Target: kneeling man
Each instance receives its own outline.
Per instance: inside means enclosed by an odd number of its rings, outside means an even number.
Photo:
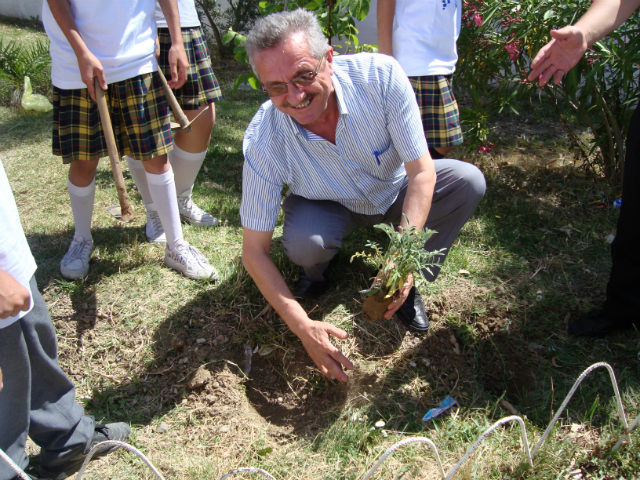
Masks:
[[[311,320],[294,297],[318,296],[326,287],[326,270],[346,235],[359,227],[391,222],[405,227],[402,213],[406,214],[411,224],[437,231],[424,247],[430,251],[450,247],[459,231],[482,199],[486,186],[482,173],[474,165],[450,159],[433,161],[429,154],[414,93],[400,65],[388,55],[364,54],[334,56],[313,13],[301,10],[272,14],[259,21],[246,38],[246,47],[252,67],[271,99],[260,107],[246,131],[243,146],[244,162],[241,218],[244,229],[243,263],[264,296],[302,342],[310,356],[324,375],[346,382],[347,378],[341,367],[352,368],[351,362],[331,343],[329,335],[344,339],[348,333],[327,323]],[[270,257],[270,247],[285,184],[289,194],[281,204],[285,215],[283,241],[287,256],[302,269],[300,281],[293,295]],[[427,331],[429,323],[418,291],[410,284],[384,315],[389,320],[395,313],[410,329]],[[427,279],[434,280],[440,269],[433,268]]]

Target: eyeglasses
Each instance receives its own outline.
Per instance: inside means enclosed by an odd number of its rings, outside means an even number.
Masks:
[[[287,83],[281,83],[269,86],[262,86],[264,92],[265,92],[271,97],[276,97],[287,93],[288,89],[288,85],[293,84],[299,88],[301,88],[313,84],[325,59],[325,55],[323,55],[315,71],[316,72],[308,72],[297,77]]]

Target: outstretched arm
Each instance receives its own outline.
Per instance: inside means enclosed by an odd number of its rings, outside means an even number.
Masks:
[[[550,32],[553,39],[538,52],[531,65],[532,69],[528,77],[531,81],[538,78],[541,86],[545,85],[553,76],[555,84],[559,84],[566,73],[577,64],[587,49],[600,39],[621,25],[640,6],[640,0],[594,0],[593,4],[574,26],[568,26]]]
[[[393,56],[392,41],[392,31],[395,12],[396,0],[378,0],[377,9],[378,48],[379,53]]]
[[[94,86],[94,77],[97,77],[102,88],[106,91],[107,85],[103,68],[100,61],[90,52],[82,38],[76,24],[70,5],[69,0],[47,0],[50,9],[53,16],[61,30],[69,42],[77,58],[82,81],[87,86],[88,92],[91,98],[96,101]]]
[[[260,232],[245,228],[243,238],[243,264],[256,283],[265,298],[282,318],[294,334],[300,338],[307,352],[325,377],[333,377],[340,381],[347,381],[348,377],[343,371],[341,365],[348,369],[353,369],[353,365],[340,350],[331,343],[330,334],[343,340],[349,336],[346,332],[328,323],[311,320],[301,306],[295,299],[269,254],[273,232]]]
[[[184,46],[180,23],[179,13],[176,0],[158,0],[167,24],[171,38],[171,47],[169,51],[169,61],[171,77],[167,83],[172,89],[177,89],[184,85],[186,81],[189,65]]]

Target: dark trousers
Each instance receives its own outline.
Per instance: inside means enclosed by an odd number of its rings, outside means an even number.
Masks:
[[[637,107],[632,117],[628,130],[624,168],[622,196],[622,204],[615,239],[611,247],[612,261],[612,267],[610,279],[607,288],[607,298],[605,304],[605,309],[615,315],[620,316],[631,321],[640,319],[640,255],[637,250],[640,245],[640,108]]]
[[[32,310],[19,320],[0,331],[0,366],[2,370],[4,387],[0,393],[0,448],[21,468],[25,469],[29,461],[25,451],[27,435],[41,448],[40,463],[44,466],[55,466],[58,461],[66,456],[85,451],[93,436],[94,422],[91,417],[83,416],[83,408],[74,400],[75,392],[74,385],[59,366],[57,356],[57,344],[56,333],[45,304],[38,290],[34,276],[30,282],[33,305]],[[17,474],[0,458],[0,480],[14,479]]]
[[[324,272],[342,244],[343,238],[357,228],[372,226],[379,223],[400,223],[402,216],[402,209],[408,183],[407,178],[400,191],[398,197],[385,214],[373,215],[356,214],[337,202],[322,200],[310,200],[297,195],[289,195],[283,203],[282,208],[285,215],[282,242],[287,255],[294,264],[304,267],[306,276],[313,281],[324,281]],[[452,159],[434,160],[437,178],[431,206],[425,227],[437,231],[427,242],[424,248],[428,251],[445,249],[445,255],[436,258],[436,262],[443,262],[459,231],[473,213],[483,197],[486,189],[485,179],[481,171],[472,164]],[[428,281],[434,281],[441,268],[437,266],[423,271]]]

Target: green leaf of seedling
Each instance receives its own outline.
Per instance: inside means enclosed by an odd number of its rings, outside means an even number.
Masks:
[[[271,447],[267,447],[256,452],[259,456],[264,457],[273,452],[273,448]]]

